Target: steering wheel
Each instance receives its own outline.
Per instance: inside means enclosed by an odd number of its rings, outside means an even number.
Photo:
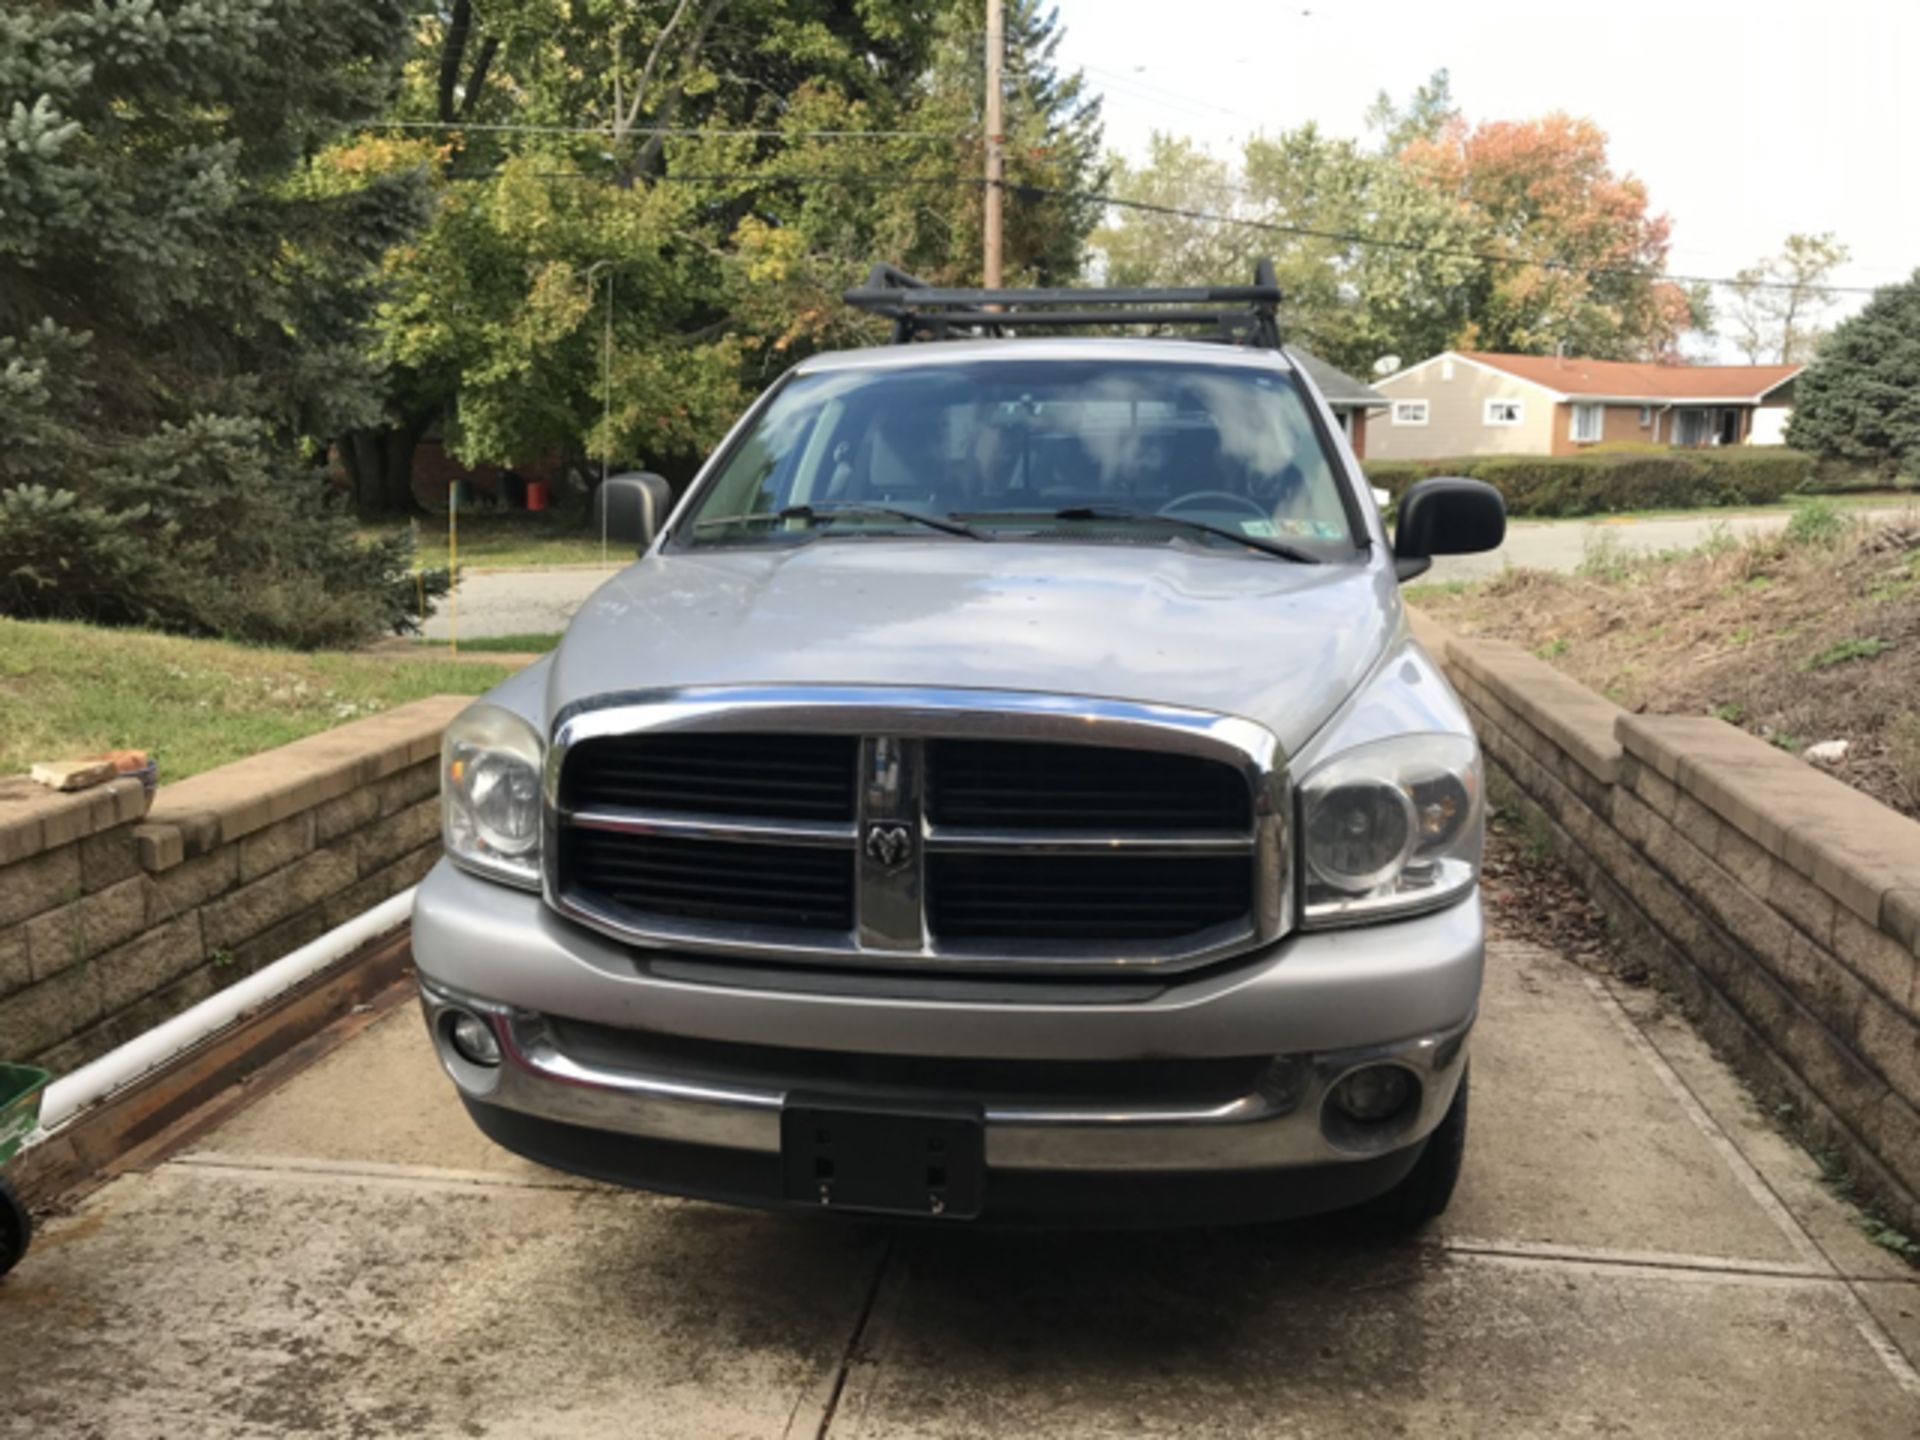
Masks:
[[[1273,516],[1267,507],[1246,496],[1223,490],[1214,490],[1190,493],[1177,497],[1159,508],[1156,513],[1162,516],[1178,517],[1183,510],[1200,507],[1201,502],[1223,502],[1246,512],[1253,517],[1263,521],[1270,521]]]

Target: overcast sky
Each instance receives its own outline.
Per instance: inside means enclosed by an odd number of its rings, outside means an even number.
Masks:
[[[1788,233],[1833,231],[1854,254],[1835,283],[1872,286],[1903,278],[1920,265],[1920,0],[1830,0],[1789,5],[1776,0],[1610,0],[1605,4],[1501,0],[1057,0],[1067,33],[1061,56],[1104,92],[1108,145],[1136,157],[1155,128],[1188,135],[1230,158],[1247,135],[1316,121],[1333,134],[1360,135],[1366,108],[1382,88],[1402,100],[1436,68],[1450,69],[1455,99],[1470,119],[1519,119],[1560,109],[1593,119],[1610,135],[1613,164],[1647,183],[1652,208],[1674,218],[1670,271],[1722,277],[1772,251]]]

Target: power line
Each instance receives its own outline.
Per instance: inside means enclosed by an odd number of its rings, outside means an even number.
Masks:
[[[1532,258],[1317,228],[1195,210],[1091,192],[1019,184],[1009,187],[1026,193],[1064,199],[1093,201],[1117,208],[1242,227],[1305,238],[1314,238],[1362,246],[1470,259],[1485,263],[1538,268],[1557,272],[1628,277],[1688,284],[1842,294],[1876,294],[1876,287],[1826,285],[1797,287],[1789,282],[1763,281],[1744,282],[1732,278],[1676,274],[1639,267],[1605,265],[1563,260]]]
[[[1017,182],[1003,182],[1003,189],[1020,199],[1053,198],[1198,221],[1238,226],[1263,232],[1365,247],[1474,260],[1480,263],[1542,269],[1559,273],[1614,276],[1684,284],[1828,294],[1874,295],[1879,287],[1830,285],[1800,286],[1778,281],[1739,281],[1734,278],[1678,274],[1638,267],[1505,255],[1492,252],[1222,214],[1104,194]],[[906,176],[851,172],[798,174],[725,172],[717,173],[669,173],[650,177],[648,183],[737,185],[818,184],[985,187],[987,180],[964,175]],[[536,178],[607,182],[612,177],[569,171],[536,173]],[[485,180],[497,171],[450,177],[461,180]]]
[[[671,138],[754,138],[909,139],[924,142],[945,142],[962,136],[914,130],[834,128],[803,129],[637,126],[618,133],[633,136],[659,136]],[[614,138],[617,129],[611,122],[597,125],[416,121],[369,119],[357,123],[367,129],[427,130],[441,132],[469,131],[514,134],[592,135]]]
[[[1118,85],[1124,90],[1131,90],[1134,98],[1161,105],[1187,110],[1190,114],[1206,111],[1228,116],[1259,129],[1262,121],[1235,109],[1175,91],[1140,78],[1137,72],[1131,75],[1098,65],[1082,64],[1080,68],[1103,78],[1108,86]]]
[[[976,177],[949,174],[916,177],[870,173],[790,173],[770,172],[686,173],[677,172],[648,177],[647,183],[703,184],[755,186],[781,184],[816,184],[881,185],[889,187],[932,186],[984,186],[985,181]],[[615,177],[579,171],[531,171],[531,179],[574,180],[611,183]],[[502,172],[495,170],[448,174],[447,179],[464,182],[482,181],[494,178]]]

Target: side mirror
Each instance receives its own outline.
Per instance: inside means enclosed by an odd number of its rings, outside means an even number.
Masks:
[[[1504,503],[1498,491],[1484,482],[1460,477],[1433,477],[1412,484],[1400,498],[1394,542],[1395,570],[1402,582],[1427,571],[1435,555],[1479,553],[1496,549],[1504,540],[1506,525]]]
[[[665,478],[649,472],[629,472],[609,477],[596,489],[593,510],[594,525],[611,540],[632,545],[640,554],[645,551],[666,521],[672,505],[671,486]]]

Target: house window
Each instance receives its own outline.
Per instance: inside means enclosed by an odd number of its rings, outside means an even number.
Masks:
[[[1603,425],[1603,405],[1596,403],[1574,404],[1572,411],[1572,440],[1576,443],[1593,443],[1601,440]]]
[[[1424,426],[1428,424],[1428,400],[1402,400],[1393,402],[1391,413],[1391,423],[1396,426]]]
[[[1490,399],[1485,402],[1484,417],[1484,424],[1488,426],[1519,426],[1523,421],[1523,402],[1519,400],[1505,399]]]
[[[1653,407],[1649,405],[1640,406],[1639,418],[1639,427],[1643,429],[1651,428],[1652,423]]]

